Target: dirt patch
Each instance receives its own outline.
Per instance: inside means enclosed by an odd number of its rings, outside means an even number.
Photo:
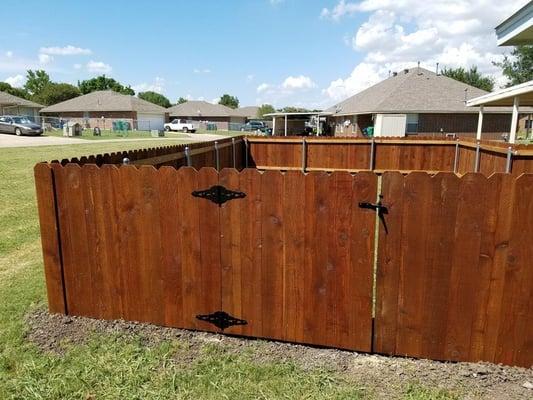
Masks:
[[[290,361],[306,369],[324,368],[340,374],[346,379],[374,393],[380,398],[398,398],[408,385],[413,383],[429,387],[446,389],[458,394],[465,399],[533,399],[533,369],[510,367],[485,363],[451,363],[374,355],[331,349],[325,349],[279,342],[239,338],[215,334],[160,327],[152,325],[121,321],[105,321],[86,318],[51,315],[41,309],[27,315],[28,331],[27,338],[42,350],[61,354],[65,348],[64,343],[81,344],[86,342],[92,333],[107,334],[114,334],[122,337],[140,339],[146,346],[152,346],[167,340],[177,340],[183,343],[182,349],[175,354],[175,362],[184,365],[189,365],[201,357],[202,351],[207,345],[216,346],[218,350],[232,354],[243,354],[257,362],[282,361]]]

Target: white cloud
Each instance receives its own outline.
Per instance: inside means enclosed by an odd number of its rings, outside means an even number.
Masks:
[[[207,74],[211,73],[211,70],[207,68],[202,69],[198,68],[196,68],[192,71],[196,74]]]
[[[90,60],[86,65],[86,67],[89,72],[102,73],[109,73],[112,71],[112,67],[108,64],[105,63],[101,61],[96,61]]]
[[[218,97],[213,99],[212,99],[211,103],[214,104],[218,104],[220,100],[220,97]]]
[[[53,61],[53,57],[47,54],[40,54],[38,55],[39,63],[43,65],[44,65],[48,64]]]
[[[19,74],[12,77],[9,77],[5,79],[5,82],[9,84],[13,87],[22,87],[26,81],[26,79],[23,75]]]
[[[157,93],[161,93],[164,91],[165,83],[165,79],[160,77],[156,77],[153,83],[143,83],[131,86],[136,92],[152,91]]]
[[[39,52],[43,54],[56,55],[64,56],[67,55],[89,55],[93,52],[89,49],[77,47],[69,45],[62,47],[41,47]]]
[[[298,76],[290,76],[285,79],[281,86],[285,89],[292,90],[310,89],[317,86],[309,77],[302,75]]]
[[[5,55],[6,55],[7,58],[12,58],[13,56],[13,51],[6,51]]]
[[[363,55],[361,63],[355,65],[351,75],[333,80],[323,92],[336,101],[350,96],[387,77],[389,70],[395,71],[407,67],[414,67],[419,60],[427,69],[434,70],[438,61],[441,67],[469,67],[475,64],[482,73],[493,75],[499,83],[503,82],[501,70],[491,62],[500,60],[505,50],[497,47],[494,28],[511,9],[518,9],[525,0],[510,0],[506,2],[494,0],[438,0],[422,2],[418,0],[366,0],[358,2],[348,2],[341,0],[331,9],[324,9],[321,14],[322,17],[337,21],[344,17],[356,14],[366,15],[366,20],[356,29],[351,41],[352,48]]]
[[[266,90],[270,88],[270,85],[266,83],[263,83],[259,85],[256,90],[257,90],[257,93],[261,93],[266,91]]]

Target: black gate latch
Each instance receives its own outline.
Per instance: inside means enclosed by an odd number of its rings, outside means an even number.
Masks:
[[[385,219],[384,215],[388,214],[388,208],[384,205],[383,205],[381,200],[383,196],[381,194],[379,197],[379,201],[375,204],[368,202],[360,202],[359,205],[360,208],[369,209],[376,211],[377,209],[378,213],[378,216],[380,220],[383,224],[385,231],[388,235],[388,230]]]
[[[208,322],[214,325],[220,329],[223,330],[231,326],[242,325],[246,325],[247,321],[240,319],[234,317],[223,311],[217,311],[213,313],[206,315],[197,315],[196,318],[203,321]]]
[[[192,192],[192,196],[206,199],[212,201],[220,206],[224,203],[230,200],[246,197],[246,194],[242,192],[234,191],[227,189],[223,186],[219,185],[215,185],[210,188],[205,190],[195,191]]]

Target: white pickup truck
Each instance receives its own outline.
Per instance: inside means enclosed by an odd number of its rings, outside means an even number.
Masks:
[[[175,119],[170,122],[164,124],[164,130],[168,132],[169,131],[180,131],[186,133],[190,132],[193,133],[197,130],[198,126],[190,122],[188,122],[184,119]]]

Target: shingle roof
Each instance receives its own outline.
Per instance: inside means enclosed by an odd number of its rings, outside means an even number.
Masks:
[[[7,106],[11,105],[16,106],[20,106],[34,108],[40,108],[44,107],[44,106],[34,102],[15,96],[10,94],[6,92],[1,92],[0,90],[0,105],[5,105]]]
[[[134,111],[144,113],[165,114],[166,110],[165,108],[136,97],[122,94],[110,90],[106,91],[97,91],[68,100],[42,109],[41,112],[46,113],[98,111]]]
[[[166,110],[170,116],[183,117],[224,117],[237,116],[235,110],[220,104],[214,104],[204,101],[189,101],[171,107]]]
[[[258,114],[259,108],[258,106],[248,106],[244,107],[241,107],[233,111],[238,115],[250,119],[254,119],[258,118]]]
[[[396,76],[392,76],[369,88],[364,90],[326,110],[338,115],[349,114],[382,113],[477,113],[479,109],[465,106],[465,101],[489,93],[485,91],[445,76],[436,74],[423,68],[413,68],[399,72]],[[505,109],[492,108],[486,111],[509,111]]]

